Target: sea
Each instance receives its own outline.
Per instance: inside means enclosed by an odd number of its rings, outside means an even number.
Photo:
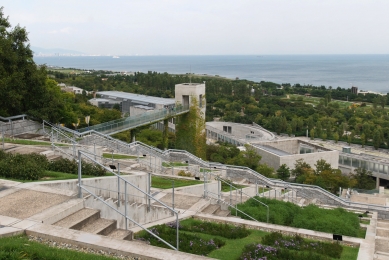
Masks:
[[[108,56],[35,56],[34,60],[36,64],[44,64],[51,66],[92,70],[106,70],[122,72],[144,72],[153,71],[161,73],[178,74],[193,73],[224,77],[234,79],[247,79],[255,82],[268,81],[279,83],[284,83],[331,87],[350,88],[355,85],[360,90],[389,93],[389,55],[223,55],[219,56],[205,55],[203,56]]]

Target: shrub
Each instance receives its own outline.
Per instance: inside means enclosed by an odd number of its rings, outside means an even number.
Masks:
[[[78,164],[75,160],[71,160],[64,158],[60,158],[60,159],[53,161],[48,164],[48,166],[47,170],[61,172],[73,174],[78,174]],[[103,176],[106,174],[106,170],[102,167],[98,165],[93,164],[83,161],[82,164],[82,174],[84,175],[99,176]]]
[[[275,224],[283,225],[320,231],[330,233],[334,233],[356,237],[360,228],[358,217],[354,214],[347,211],[341,208],[333,209],[322,209],[315,205],[309,205],[303,208],[289,202],[284,202],[271,199],[255,197],[258,200],[268,205],[269,207],[269,222]],[[266,222],[266,208],[255,200],[251,199],[242,204],[238,204],[238,209],[244,212],[259,221]],[[238,211],[238,216],[247,219],[249,218]],[[235,210],[231,207],[232,214],[235,214]]]
[[[207,255],[214,250],[221,247],[226,243],[222,240],[217,238],[207,239],[203,239],[197,235],[189,234],[180,231],[179,236],[179,240],[180,242],[179,247],[180,251],[200,255]],[[176,231],[175,227],[171,227],[167,225],[159,225],[150,229],[150,231],[161,238],[166,241],[170,244],[174,246],[176,245]],[[147,232],[143,231],[136,235],[137,239],[149,242],[151,245],[168,248],[168,246]]]
[[[188,177],[192,177],[192,174],[190,172],[186,172],[183,170],[182,170],[178,172],[178,176]]]
[[[197,232],[206,234],[215,235],[221,236],[230,239],[235,239],[247,237],[250,233],[251,232],[244,227],[236,227],[232,225],[225,224],[221,224],[209,222],[205,222],[198,220],[191,220],[190,224],[183,224],[180,226],[180,230],[188,231],[193,232]]]
[[[335,243],[316,242],[308,241],[297,235],[295,236],[283,236],[281,233],[273,232],[262,238],[261,244],[253,244],[247,245],[239,259],[274,259],[305,260],[317,259],[322,260],[333,258],[340,258],[343,248],[339,244]]]
[[[42,177],[45,170],[44,166],[45,167],[47,163],[47,160],[45,156],[36,154],[6,154],[2,153],[0,156],[0,176],[7,178],[23,180],[37,180]]]
[[[48,164],[47,170],[59,172],[61,172],[73,174],[77,174],[78,166],[75,160],[71,160],[64,158],[59,158],[59,159],[52,161]]]

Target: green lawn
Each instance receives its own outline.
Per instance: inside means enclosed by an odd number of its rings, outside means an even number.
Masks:
[[[14,140],[9,138],[6,138],[4,139],[5,143],[21,144],[24,145],[36,145],[51,146],[51,142],[47,142],[37,141],[31,140],[17,139]],[[66,144],[61,144],[55,143],[57,147],[58,146],[69,146]]]
[[[67,173],[50,171],[46,170],[43,176],[43,177],[38,180],[27,180],[11,179],[7,178],[7,180],[15,181],[20,182],[26,183],[27,182],[32,182],[49,181],[62,180],[73,179],[77,179],[79,175],[75,174],[71,174]],[[94,178],[98,176],[83,175],[82,178]],[[108,172],[107,171],[106,176],[113,176],[113,174]],[[0,177],[0,179],[6,179],[1,177]],[[103,177],[105,176],[101,176],[99,177]]]
[[[172,183],[174,180],[174,187],[180,187],[194,185],[203,183],[203,182],[195,180],[190,180],[174,178],[164,177],[156,176],[152,176],[152,185],[150,185],[154,188],[158,188],[165,189],[172,188]]]
[[[139,157],[127,155],[117,154],[113,154],[113,155],[109,153],[103,153],[103,157],[105,158],[112,159],[113,156],[113,159],[135,159]]]
[[[174,162],[164,162],[161,164],[165,167],[175,167],[184,166],[188,166],[188,163]]]
[[[268,188],[258,188],[258,194],[264,193],[272,189]]]
[[[75,260],[109,260],[114,258],[93,254],[89,254],[75,251],[56,248],[50,247],[46,245],[31,241],[29,241],[27,236],[13,236],[15,237],[1,238],[0,241],[0,260],[11,260],[32,259],[36,260],[40,259],[49,260],[66,260],[70,259]]]
[[[232,187],[226,183],[222,181],[221,184],[222,188],[221,186],[221,191],[223,192],[227,192],[231,190],[242,189],[240,188],[245,188],[246,186],[233,183],[230,184],[234,187]]]

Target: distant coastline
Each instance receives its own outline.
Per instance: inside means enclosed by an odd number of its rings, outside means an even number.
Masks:
[[[198,75],[216,76],[232,79],[239,78],[256,82],[269,81],[280,84],[285,83],[319,86],[349,88],[355,86],[362,90],[368,90],[383,93],[389,93],[389,55],[259,55],[239,55],[211,56],[213,55],[195,56],[122,56],[115,59],[111,56],[81,56],[34,56],[34,61],[38,64],[43,64],[68,68],[115,71],[140,72],[156,71],[160,73],[179,74],[186,74],[191,72]]]

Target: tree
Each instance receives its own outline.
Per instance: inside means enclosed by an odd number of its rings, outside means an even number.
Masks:
[[[0,10],[0,94],[0,115],[5,116],[16,115],[26,113],[31,110],[38,110],[48,101],[44,99],[47,91],[45,85],[46,75],[46,71],[44,67],[38,68],[33,60],[33,54],[28,43],[28,38],[26,29],[22,28],[18,25],[12,29],[7,17],[4,16],[3,7]]]
[[[366,190],[374,189],[376,185],[375,186],[375,182],[372,178],[372,172],[365,169],[365,168],[360,167],[354,170],[354,172],[353,177],[356,182],[356,185],[353,187],[360,189],[368,189]]]
[[[309,164],[307,163],[302,159],[298,159],[295,163],[295,168],[290,172],[296,177],[294,178],[298,178],[300,176],[304,175],[304,174],[313,172],[313,170]]]
[[[280,179],[285,181],[285,180],[289,179],[290,175],[290,171],[289,166],[288,168],[286,164],[282,164],[277,171],[277,177]]]
[[[338,143],[339,139],[339,135],[336,131],[333,135],[333,137],[335,141],[335,143]]]
[[[381,136],[382,136],[380,129],[376,128],[373,133],[373,145],[375,149],[378,149],[380,145],[382,142]]]
[[[315,165],[316,169],[316,170],[313,172],[317,175],[321,174],[324,171],[329,171],[327,170],[331,171],[332,169],[331,164],[327,163],[324,159],[321,159],[317,161]]]

